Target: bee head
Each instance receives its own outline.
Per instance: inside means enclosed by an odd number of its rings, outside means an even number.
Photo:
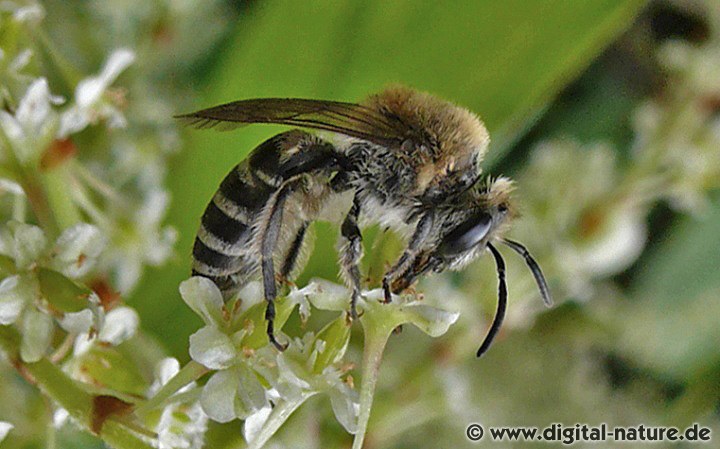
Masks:
[[[440,226],[440,233],[435,256],[443,261],[442,268],[459,269],[480,255],[485,249],[488,243],[495,239],[499,239],[509,226],[510,221],[518,215],[511,199],[511,193],[513,189],[512,181],[506,178],[500,177],[477,186],[453,204],[447,212],[443,221]]]

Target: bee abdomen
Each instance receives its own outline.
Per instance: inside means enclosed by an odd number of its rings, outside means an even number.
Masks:
[[[193,274],[209,277],[227,296],[237,290],[257,267],[257,261],[252,252],[254,222],[275,190],[275,188],[253,174],[247,163],[240,163],[225,178],[203,214],[200,228],[196,237],[193,249]]]

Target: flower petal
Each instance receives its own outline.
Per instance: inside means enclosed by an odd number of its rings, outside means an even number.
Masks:
[[[43,231],[40,227],[23,223],[16,223],[14,230],[15,256],[17,267],[23,269],[27,268],[39,258],[44,250],[47,243],[45,235]]]
[[[163,359],[156,365],[155,372],[155,377],[160,381],[160,385],[164,385],[173,377],[178,373],[180,369],[180,365],[178,360],[172,357],[168,357]]]
[[[70,333],[77,334],[88,333],[95,321],[93,312],[89,309],[85,309],[78,312],[65,313],[63,317],[59,321],[60,326],[66,331]]]
[[[347,310],[349,303],[350,293],[348,289],[343,286],[321,279],[315,279],[306,287],[299,292],[305,292],[312,305],[318,309],[336,311],[343,311]]]
[[[14,429],[14,425],[10,423],[4,421],[0,421],[0,442],[2,442],[6,437],[10,430]]]
[[[230,369],[217,372],[210,378],[204,387],[200,399],[200,403],[204,412],[213,420],[220,423],[225,423],[231,421],[236,418],[234,405],[237,388],[239,381],[239,373],[237,369]]]
[[[329,395],[333,411],[338,422],[345,428],[348,433],[352,434],[356,433],[358,424],[359,406],[356,392],[348,387],[347,385],[342,382],[338,384],[338,388],[330,390]]]
[[[269,407],[269,403],[266,397],[265,389],[254,372],[246,364],[242,363],[236,367],[239,375],[239,381],[235,401],[235,413],[238,418],[245,419],[262,408]]]
[[[82,108],[88,108],[98,101],[104,92],[115,80],[120,74],[124,70],[134,61],[135,57],[134,53],[127,49],[120,49],[114,51],[108,59],[100,74],[96,77],[87,78],[78,83],[75,94],[77,104]]]
[[[222,369],[230,367],[233,363],[237,355],[237,351],[230,337],[212,326],[205,326],[190,336],[190,345],[189,352],[192,359],[211,369]]]
[[[15,275],[4,279],[0,283],[0,325],[8,325],[14,323],[17,319],[27,303],[30,299],[26,292],[22,287],[20,276]]]
[[[243,426],[243,435],[246,442],[250,443],[255,439],[267,421],[272,411],[272,407],[268,406],[264,407],[249,415],[245,420]]]
[[[224,323],[222,310],[224,304],[221,292],[215,284],[207,278],[199,276],[194,276],[180,284],[180,293],[184,301],[194,312],[200,316],[207,325],[214,325],[220,327]]]
[[[455,312],[451,312],[443,310],[423,304],[413,303],[401,307],[405,314],[408,321],[430,336],[435,337],[443,335],[448,329],[459,317],[459,313]]]
[[[50,345],[52,336],[53,326],[53,321],[50,316],[33,308],[29,308],[23,315],[22,330],[22,338],[20,352],[21,359],[25,362],[30,363],[39,361],[46,353]]]
[[[130,338],[136,333],[139,325],[139,317],[136,311],[132,308],[123,306],[115,308],[106,314],[104,319],[104,323],[98,337],[99,340],[113,345],[117,345]]]

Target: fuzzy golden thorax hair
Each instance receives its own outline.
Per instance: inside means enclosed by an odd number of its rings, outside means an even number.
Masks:
[[[468,110],[424,92],[420,92],[401,86],[393,86],[371,97],[366,101],[366,105],[381,112],[383,115],[395,117],[407,125],[409,132],[421,141],[428,143],[428,147],[418,152],[418,190],[422,191],[429,186],[437,183],[452,173],[474,170],[479,174],[479,164],[487,150],[490,141],[488,132],[481,120],[474,114]]]

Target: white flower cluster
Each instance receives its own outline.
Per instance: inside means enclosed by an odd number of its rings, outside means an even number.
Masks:
[[[318,332],[308,332],[301,337],[290,339],[287,350],[279,352],[269,345],[265,336],[264,303],[256,303],[247,309],[224,304],[220,291],[209,279],[194,276],[181,284],[180,291],[184,301],[205,321],[205,326],[190,337],[190,356],[197,362],[215,372],[203,388],[200,403],[210,419],[219,422],[227,422],[237,419],[244,420],[244,436],[251,445],[263,443],[297,407],[310,397],[320,393],[328,395],[336,418],[349,433],[356,433],[359,408],[358,397],[346,372],[353,365],[343,361],[350,338],[350,328],[344,314],[349,304],[349,292],[343,287],[324,281],[315,281],[301,289],[294,289],[278,305],[278,316],[287,316],[297,304],[307,319],[311,307],[344,312]],[[403,323],[411,323],[431,336],[440,336],[457,319],[458,315],[402,298],[391,304],[380,304],[383,293],[378,290],[365,293],[358,306],[367,315],[378,315],[391,322],[390,330]]]

